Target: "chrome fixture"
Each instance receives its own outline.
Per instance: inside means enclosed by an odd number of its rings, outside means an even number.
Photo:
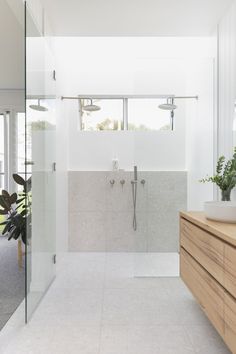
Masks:
[[[121,182],[120,183],[122,187],[124,186],[125,182],[125,180],[123,179],[119,181]]]
[[[90,104],[83,106],[82,109],[83,111],[92,112],[98,111],[102,108],[97,105],[93,104],[93,100],[91,98],[90,100]]]
[[[137,229],[136,209],[137,195],[137,187],[138,179],[137,170],[137,166],[134,166],[134,178],[131,182],[132,188],[133,208],[133,228],[135,232]]]
[[[167,103],[166,103],[159,105],[159,108],[163,110],[173,111],[173,110],[177,109],[177,107],[174,103],[174,98],[167,98]]]
[[[38,99],[38,103],[37,105],[31,104],[33,105],[29,105],[30,108],[34,110],[43,112],[48,111],[48,108],[44,107],[45,106],[40,105],[40,99]]]
[[[146,182],[143,178],[140,183],[144,186]]]
[[[171,96],[167,97],[167,103],[166,103],[159,105],[159,107],[160,109],[165,110],[173,111],[178,108],[178,106],[174,104],[174,100],[179,99],[194,99],[198,100],[199,97],[197,96]]]
[[[110,181],[110,185],[113,187],[115,183],[115,180],[113,179],[111,180]]]
[[[160,109],[169,111],[171,112],[170,115],[171,120],[170,124],[171,126],[171,130],[175,129],[174,128],[174,109],[175,111],[178,107],[178,106],[174,104],[174,100],[177,99],[198,99],[198,96],[182,96],[176,97],[176,96],[174,97],[168,97],[167,99],[167,103],[162,104],[158,106]]]

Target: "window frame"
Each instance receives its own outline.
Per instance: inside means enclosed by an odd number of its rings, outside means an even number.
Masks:
[[[79,130],[85,132],[89,132],[89,130],[87,130],[83,129],[82,110],[81,100],[84,99],[92,100],[101,99],[107,100],[110,99],[114,100],[117,99],[122,100],[123,104],[123,127],[120,131],[135,131],[128,128],[129,124],[128,110],[129,104],[129,100],[134,99],[164,99],[173,98],[176,96],[172,95],[129,95],[125,96],[117,95],[79,95],[78,97],[78,101],[79,123]],[[173,133],[174,129],[173,119],[171,115],[171,110],[170,112],[170,129],[166,130]],[[149,130],[152,131],[156,131],[154,130]],[[111,130],[107,130],[105,131],[109,131]],[[117,131],[119,130],[115,130],[113,131]],[[100,130],[95,130],[98,131]]]

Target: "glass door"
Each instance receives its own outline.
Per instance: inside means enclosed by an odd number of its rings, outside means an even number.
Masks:
[[[26,288],[27,292],[26,301],[26,318],[28,320],[49,287],[55,276],[55,256],[56,242],[55,238],[56,230],[56,216],[55,212],[56,200],[55,188],[56,184],[55,161],[55,138],[56,130],[55,107],[55,88],[53,76],[53,62],[48,43],[48,38],[44,36],[34,20],[29,9],[26,4],[26,153],[25,170],[27,201],[27,207],[29,211],[29,216],[27,234],[27,271]]]

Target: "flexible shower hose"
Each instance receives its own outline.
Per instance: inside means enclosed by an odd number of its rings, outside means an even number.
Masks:
[[[132,190],[133,204],[133,228],[135,232],[137,229],[137,224],[136,213],[136,209],[137,193],[137,181],[133,181],[131,182],[132,186]]]

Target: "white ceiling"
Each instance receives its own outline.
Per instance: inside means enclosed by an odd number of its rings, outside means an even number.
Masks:
[[[44,5],[54,32],[58,36],[207,36],[212,34],[218,22],[232,2],[232,0],[41,0]]]

